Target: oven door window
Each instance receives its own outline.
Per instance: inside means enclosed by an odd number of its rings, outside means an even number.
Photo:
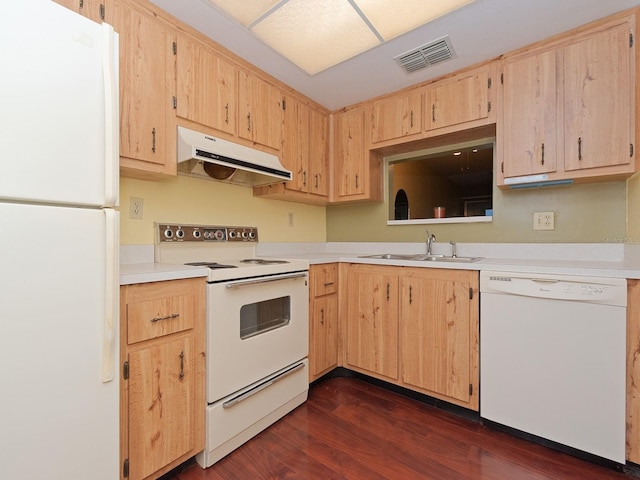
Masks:
[[[290,295],[284,297],[276,298],[245,305],[240,308],[240,338],[243,340],[290,324],[291,299]]]

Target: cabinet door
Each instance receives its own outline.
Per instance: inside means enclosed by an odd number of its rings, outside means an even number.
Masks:
[[[329,120],[328,116],[311,108],[310,115],[309,163],[308,178],[309,186],[308,191],[311,193],[327,197],[329,193]]]
[[[127,159],[138,160],[149,165],[150,170],[171,173],[171,163],[175,168],[175,159],[167,165],[168,159],[164,148],[167,141],[166,114],[169,104],[166,88],[167,68],[166,70],[167,49],[171,42],[163,24],[157,20],[120,2],[115,2],[114,28],[119,33],[120,49],[120,155]],[[169,170],[165,171],[166,165]]]
[[[452,78],[435,83],[427,89],[425,114],[426,118],[426,131],[486,118],[489,116],[489,69],[482,69],[456,76]]]
[[[330,369],[338,365],[338,298],[336,294],[313,298],[311,333],[310,364],[310,370],[312,377],[317,376]]]
[[[216,55],[204,45],[186,38],[177,38],[176,80],[177,116],[231,134],[236,134],[236,106],[237,70],[233,65]]]
[[[147,477],[177,458],[195,448],[194,428],[195,420],[195,408],[204,408],[204,405],[196,405],[194,401],[194,359],[193,336],[183,336],[178,338],[172,337],[151,347],[129,353],[129,402],[128,406],[129,454],[129,480],[139,480]]]
[[[337,115],[336,142],[336,155],[334,159],[336,171],[337,193],[339,197],[345,197],[364,194],[365,190],[366,172],[364,128],[365,121],[363,109],[352,109]]]
[[[399,138],[422,132],[422,91],[405,94],[398,94],[373,102],[372,127],[371,137],[373,143]]]
[[[283,97],[280,91],[272,85],[247,72],[240,71],[239,76],[239,106],[238,133],[240,137],[277,150],[281,149],[282,135],[282,122],[283,116],[282,103]]]
[[[352,366],[393,379],[398,379],[398,277],[392,269],[352,266],[348,274],[347,293],[348,291],[347,342],[346,362]]]
[[[284,113],[283,136],[281,159],[284,166],[293,172],[293,180],[284,184],[287,189],[303,192],[309,192],[309,149],[310,117],[309,109],[306,105],[292,97],[287,97]]]
[[[106,11],[111,6],[106,4],[111,0],[53,0],[54,2],[64,6],[69,9],[78,13],[97,22],[101,22],[106,20]]]
[[[628,164],[630,160],[630,127],[633,123],[631,114],[632,102],[632,88],[631,55],[634,50],[630,46],[630,28],[628,24],[624,24],[605,30],[563,49],[564,79],[564,126],[565,148],[564,153],[565,171]]]
[[[470,398],[471,373],[470,350],[470,315],[469,282],[449,278],[445,275],[431,272],[413,274],[402,279],[400,308],[402,353],[402,380],[406,383],[467,403]]]
[[[506,62],[503,67],[503,119],[503,139],[504,177],[509,177],[536,174],[556,171],[557,157],[557,125],[556,50],[545,52]]]

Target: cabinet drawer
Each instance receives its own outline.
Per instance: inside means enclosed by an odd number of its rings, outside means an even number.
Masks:
[[[132,344],[190,329],[194,327],[194,300],[193,283],[186,281],[179,280],[175,281],[152,283],[128,286],[123,297],[125,315],[122,321],[126,328],[127,343]]]
[[[316,297],[338,292],[337,291],[338,285],[338,268],[336,263],[330,264],[316,265],[312,266],[311,271],[313,286],[313,296]]]

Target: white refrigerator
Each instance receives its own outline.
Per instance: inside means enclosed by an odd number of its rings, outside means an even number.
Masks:
[[[48,0],[0,1],[0,90],[3,98],[0,108],[0,476],[7,479],[88,480],[115,480],[119,478],[119,399],[118,350],[119,257],[118,176],[118,42],[111,26],[97,24]]]

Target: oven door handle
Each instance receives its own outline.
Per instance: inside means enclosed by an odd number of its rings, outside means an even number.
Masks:
[[[263,383],[258,385],[252,389],[234,397],[223,403],[223,408],[229,408],[242,401],[250,397],[268,387],[287,376],[292,374],[300,369],[304,367],[304,363],[300,363],[283,372],[279,375]]]
[[[226,288],[230,289],[235,288],[257,284],[272,282],[289,279],[302,278],[306,278],[309,274],[306,272],[296,272],[287,274],[277,275],[266,277],[252,278],[244,280],[235,281],[225,284]]]

